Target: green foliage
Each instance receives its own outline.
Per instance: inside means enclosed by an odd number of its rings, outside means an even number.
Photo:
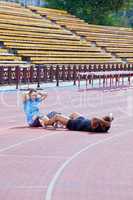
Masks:
[[[55,8],[62,9],[66,10],[72,14],[85,20],[86,22],[95,24],[108,25],[123,25],[124,23],[124,18],[122,18],[119,14],[120,11],[121,13],[124,9],[124,12],[130,9],[131,7],[133,10],[133,0],[45,0],[46,3],[47,1],[47,6],[51,8]],[[125,21],[127,20],[128,22],[128,16]],[[128,24],[127,22],[126,25]]]

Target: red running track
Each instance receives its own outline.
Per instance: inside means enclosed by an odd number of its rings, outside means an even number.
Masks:
[[[50,89],[48,97],[41,109],[46,113],[52,110],[56,110],[68,114],[74,111],[80,112],[87,116],[104,115],[113,112],[115,119],[109,134],[92,134],[80,132],[72,132],[62,129],[56,130],[48,129],[50,130],[32,128],[28,128],[24,120],[24,115],[22,111],[21,98],[21,93],[9,92],[11,93],[0,93],[1,114],[0,119],[1,124],[0,131],[0,200],[113,200],[133,200],[133,193],[132,189],[133,183],[133,131],[132,127],[133,121],[133,90],[128,90],[109,92],[95,91],[79,92],[75,89]]]

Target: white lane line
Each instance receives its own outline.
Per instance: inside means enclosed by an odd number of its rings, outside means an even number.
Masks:
[[[12,119],[7,121],[9,122],[7,123],[13,123],[18,121],[15,119],[14,120]]]
[[[21,118],[20,117],[20,115],[11,116],[9,115],[7,116],[0,116],[0,120],[3,121],[7,121],[8,123],[9,120],[13,120],[17,121],[19,119],[22,119],[22,115]],[[4,111],[3,110],[3,112],[4,112]]]
[[[40,190],[41,188],[41,190],[46,189],[47,189],[47,186],[7,186],[9,185],[5,186],[3,185],[1,186],[0,184],[0,189],[16,189],[14,190],[19,189],[29,189],[27,190],[32,189],[34,189],[32,190],[36,189]]]
[[[17,147],[21,145],[27,144],[37,140],[42,139],[49,136],[60,134],[61,133],[56,133],[58,132],[54,133],[51,132],[42,136],[31,138],[33,139],[25,140],[24,141],[11,145],[10,145],[1,149],[0,148],[0,152],[4,152],[13,148]]]
[[[68,156],[57,156],[59,155],[55,156],[41,155],[23,155],[19,154],[21,155],[9,154],[0,154],[0,157],[9,157],[7,158],[14,157],[18,158],[31,159],[46,159],[44,158],[49,159],[65,159],[65,160],[69,158]]]
[[[58,180],[65,169],[69,164],[77,158],[83,153],[87,151],[95,146],[99,145],[100,144],[105,143],[112,140],[120,137],[127,134],[128,133],[122,133],[120,134],[111,136],[111,137],[106,138],[102,140],[100,140],[94,143],[90,144],[83,148],[79,151],[75,153],[62,164],[56,172],[48,186],[48,187],[45,198],[43,199],[48,200],[52,200],[52,196],[54,188]]]

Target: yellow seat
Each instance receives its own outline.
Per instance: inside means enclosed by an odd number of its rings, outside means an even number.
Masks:
[[[90,25],[86,23],[82,20],[72,15],[65,11],[53,9],[30,6],[26,8],[19,6],[6,3],[6,5],[0,4],[0,39],[2,47],[0,58],[4,63],[6,58],[8,62],[9,61],[16,61],[21,62],[22,59],[31,61],[31,63],[36,64],[77,64],[86,64],[95,63],[99,64],[114,63],[122,63],[122,58],[128,58],[131,63],[132,55],[131,55],[133,48],[133,30],[124,28],[110,27],[95,25]],[[13,52],[11,53],[15,55],[8,55],[8,52]],[[116,57],[112,54],[112,53],[116,53]]]
[[[21,61],[21,57],[14,56],[10,55],[0,55],[0,62],[2,60],[15,61],[16,60],[17,61]]]

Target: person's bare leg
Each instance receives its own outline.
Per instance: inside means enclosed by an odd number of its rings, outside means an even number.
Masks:
[[[44,127],[45,125],[46,127],[49,122],[49,118],[46,116],[41,119],[39,119],[40,122],[43,127]]]
[[[56,115],[50,119],[44,124],[47,125],[53,125],[54,123],[58,123],[58,122],[63,125],[66,126],[68,122],[70,119],[70,118],[64,115],[58,114]]]
[[[81,114],[77,112],[72,112],[74,113],[71,113],[69,117],[72,119],[75,119],[83,115],[81,115]]]

